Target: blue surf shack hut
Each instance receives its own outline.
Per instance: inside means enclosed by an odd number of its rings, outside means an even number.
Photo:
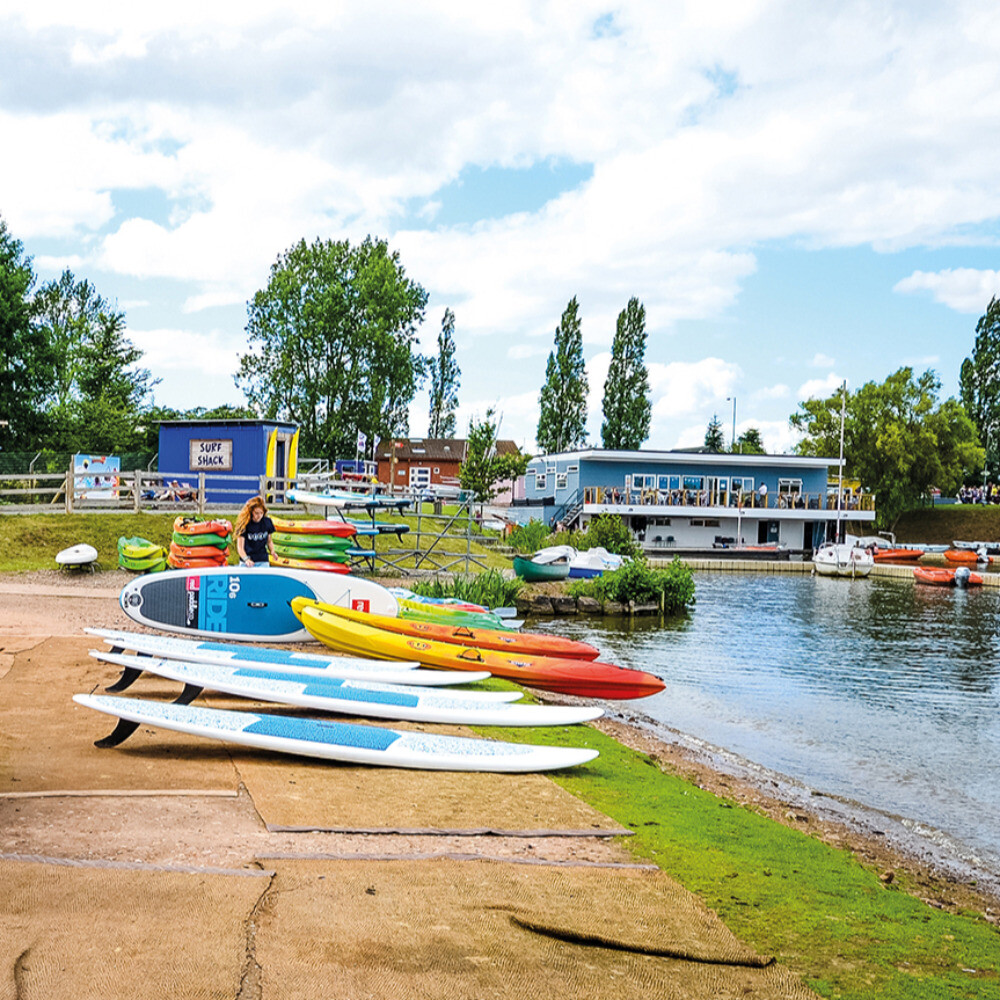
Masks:
[[[205,474],[205,502],[241,506],[249,497],[259,494],[263,480],[272,499],[281,497],[297,473],[298,425],[281,421],[249,419],[187,420],[165,421],[160,424],[158,468],[166,488],[173,482],[196,489],[200,475]]]

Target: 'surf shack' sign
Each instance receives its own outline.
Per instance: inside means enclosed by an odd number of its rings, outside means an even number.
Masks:
[[[189,467],[191,471],[232,471],[232,439],[200,440],[191,439],[189,443]]]

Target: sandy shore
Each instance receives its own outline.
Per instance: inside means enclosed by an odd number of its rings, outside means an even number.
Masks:
[[[293,853],[339,857],[470,856],[592,864],[630,864],[633,858],[610,837],[415,836],[392,834],[278,833],[267,830],[244,789],[235,794],[117,795],[5,795],[0,798],[0,854],[131,861],[137,863],[234,869],[252,864],[255,858]],[[784,786],[772,776],[749,773],[672,733],[653,727],[636,704],[619,717],[600,720],[599,726],[624,744],[649,754],[665,769],[679,773],[698,786],[853,853],[884,880],[898,880],[904,873],[915,894],[935,908],[975,910],[1000,923],[1000,884],[950,863],[904,829],[883,829],[887,824],[858,813],[847,804]],[[15,655],[54,636],[79,637],[85,625],[136,628],[119,610],[116,597],[130,575],[118,570],[95,574],[46,571],[0,577],[0,678],[9,670]]]

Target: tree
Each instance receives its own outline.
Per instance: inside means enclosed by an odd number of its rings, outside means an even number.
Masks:
[[[41,403],[52,379],[53,358],[44,334],[32,321],[31,294],[35,278],[30,259],[23,256],[23,244],[11,235],[4,220],[0,216],[0,449],[36,448],[42,439],[45,424]]]
[[[499,425],[494,409],[490,407],[481,421],[474,417],[470,422],[465,459],[459,468],[459,481],[462,488],[470,492],[474,500],[481,503],[488,502],[499,492],[496,488],[497,484],[525,474],[530,457],[517,452],[498,453],[497,440]]]
[[[545,381],[540,394],[540,415],[536,435],[538,447],[544,454],[574,449],[585,444],[588,385],[583,355],[581,325],[578,315],[578,304],[575,296],[568,304],[556,329],[554,350],[548,356]]]
[[[396,251],[390,251],[386,241],[368,237],[356,248],[345,241],[300,241],[273,263],[266,288],[257,292],[249,305],[247,331],[250,352],[241,356],[236,381],[253,407],[267,419],[284,418],[301,425],[301,452],[330,456],[353,454],[359,429],[371,440],[408,434],[408,408],[425,373],[425,361],[418,353],[416,331],[423,319],[428,293],[407,276]]]
[[[960,373],[960,399],[977,430],[980,442],[985,447],[985,460],[988,467],[996,471],[1000,457],[1000,300],[993,297],[986,312],[977,323],[973,353],[963,361]]]
[[[763,443],[759,429],[754,427],[750,427],[738,437],[734,451],[741,454],[766,454],[766,450]]]
[[[153,387],[158,383],[147,369],[136,367],[143,354],[125,335],[125,315],[115,309],[85,280],[78,282],[68,269],[59,278],[41,287],[33,302],[34,320],[43,333],[54,361],[52,381],[45,402],[50,430],[48,440],[51,447],[68,450],[115,451],[135,447],[141,440],[141,414]]]
[[[903,367],[888,377],[884,383],[869,382],[847,397],[844,427],[844,453],[846,469],[875,495],[877,523],[890,530],[901,513],[918,503],[931,487],[938,487],[944,493],[955,492],[970,470],[982,467],[983,449],[978,445],[975,428],[962,406],[952,397],[939,404],[937,398],[941,382],[932,370],[915,379],[911,368]],[[841,393],[824,400],[813,399],[800,403],[800,411],[789,418],[792,425],[807,435],[798,445],[799,454],[839,456]]]
[[[603,409],[604,419],[601,431],[603,447],[607,449],[637,450],[648,437],[651,421],[651,404],[649,398],[649,379],[644,357],[646,347],[645,310],[637,298],[633,297],[618,317],[608,374],[604,387]]]
[[[705,448],[712,452],[722,452],[726,450],[721,422],[719,421],[718,416],[714,414],[707,428],[704,441]]]
[[[456,422],[455,413],[458,402],[457,390],[460,383],[460,369],[454,357],[455,353],[454,333],[455,317],[451,309],[446,309],[442,321],[442,327],[438,337],[438,356],[430,360],[429,368],[430,382],[430,416],[428,438],[448,438],[454,436]]]

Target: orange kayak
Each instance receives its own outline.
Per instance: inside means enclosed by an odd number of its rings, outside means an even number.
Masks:
[[[328,605],[321,602],[311,602],[324,611],[341,616],[351,621],[403,635],[434,640],[463,646],[521,654],[588,660],[596,660],[600,651],[589,644],[557,636],[469,627],[464,625],[452,625],[442,622],[431,622],[379,615]]]
[[[199,545],[183,546],[171,541],[169,548],[170,555],[179,559],[203,559],[214,560],[219,564],[225,564],[227,560],[227,550],[213,545]],[[192,536],[192,541],[196,541],[198,536]]]
[[[232,533],[232,524],[227,520],[222,519],[205,521],[179,516],[174,520],[173,531],[183,535],[214,534],[221,536],[226,536]]]
[[[534,688],[585,697],[613,699],[632,699],[653,695],[664,689],[664,683],[652,674],[596,661],[514,654],[401,635],[351,621],[320,609],[310,600],[292,599],[292,609],[309,633],[329,647],[352,655],[391,660],[418,660],[426,666],[475,671],[487,670],[494,675]]]
[[[303,559],[279,556],[273,556],[269,558],[270,565],[284,568],[305,569],[343,574],[350,574],[350,568],[349,564],[320,559]]]
[[[343,538],[351,538],[356,535],[357,529],[355,525],[340,521],[315,520],[299,521],[272,518],[276,531],[298,534],[325,535]]]
[[[223,566],[227,565],[225,559],[220,561],[218,558],[184,558],[175,556],[171,554],[167,558],[167,562],[172,568],[179,569],[187,569],[210,568]]]

